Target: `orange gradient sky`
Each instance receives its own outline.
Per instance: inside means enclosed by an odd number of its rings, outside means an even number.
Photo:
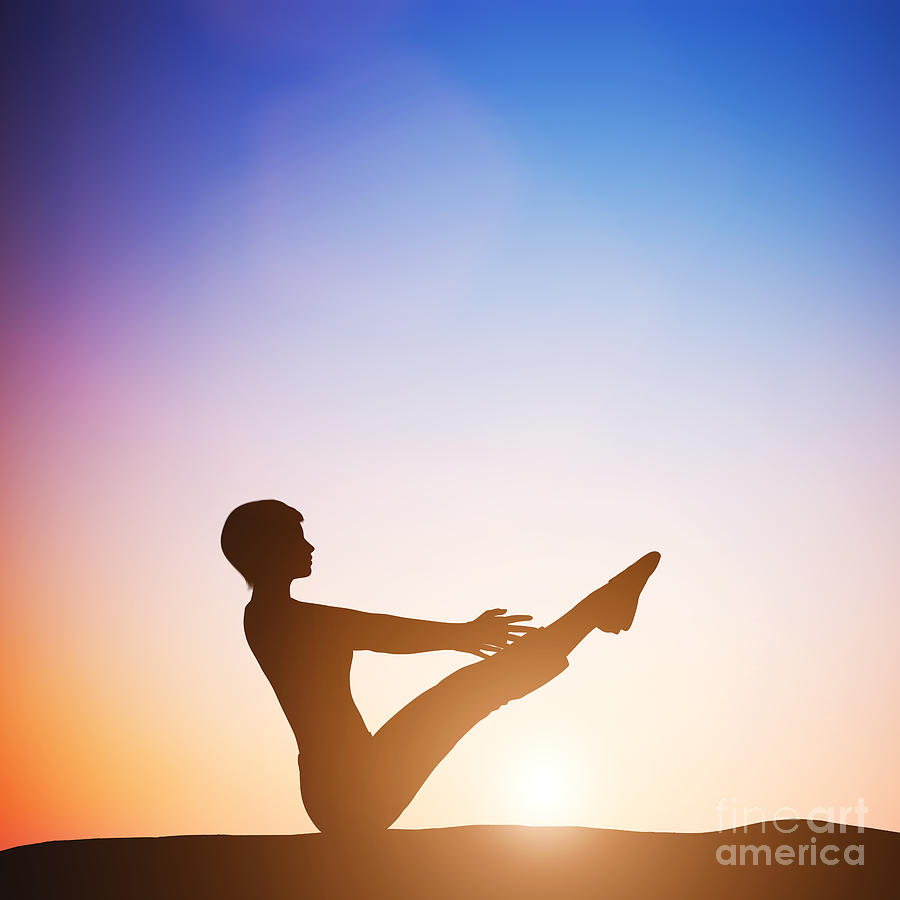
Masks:
[[[898,606],[898,410],[896,212],[878,82],[878,22],[806,30],[797,16],[765,13],[756,45],[737,24],[714,14],[699,37],[669,12],[634,19],[583,10],[491,13],[471,32],[467,5],[397,4],[347,37],[335,25],[315,53],[278,24],[238,39],[212,3],[164,4],[133,24],[108,12],[38,24],[37,67],[72,66],[65,93],[23,80],[21,151],[48,139],[28,110],[39,109],[59,141],[20,176],[4,371],[3,605],[0,632],[2,846],[60,838],[205,832],[265,833],[313,830],[299,802],[294,739],[242,636],[243,582],[219,553],[218,534],[228,510],[246,500],[274,496],[299,507],[316,550],[313,577],[294,585],[296,598],[418,617],[461,621],[498,605],[545,623],[649,549],[663,553],[629,634],[586,639],[561,678],[477,726],[442,763],[398,823],[399,827],[518,822],[664,830],[715,829],[719,802],[776,813],[867,802],[867,825],[900,829]],[[449,652],[406,657],[357,654],[353,690],[370,728],[468,658]],[[838,83],[870,92],[867,120],[828,93]],[[759,83],[751,77],[770,40],[792,51]],[[30,205],[28,177],[51,199]]]

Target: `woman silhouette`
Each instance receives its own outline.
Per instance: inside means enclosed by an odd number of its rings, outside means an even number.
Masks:
[[[641,590],[659,562],[659,553],[649,553],[544,629],[524,625],[530,615],[505,615],[505,609],[490,609],[471,622],[445,623],[383,615],[296,601],[289,595],[292,580],[310,575],[313,547],[304,537],[301,513],[277,500],[261,500],[239,506],[227,517],[220,541],[226,557],[245,578],[253,593],[244,614],[244,635],[274,690],[297,740],[301,793],[308,815],[321,832],[355,832],[387,828],[398,818],[430,774],[464,734],[496,708],[539,687],[568,667],[567,654],[595,628],[614,633],[630,628]],[[349,679],[353,650],[368,650],[391,653],[414,653],[443,649],[460,650],[483,658],[455,672],[407,704],[374,734],[369,733],[352,698]]]

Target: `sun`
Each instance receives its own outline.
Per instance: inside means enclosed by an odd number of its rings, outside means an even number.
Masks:
[[[534,824],[547,824],[555,822],[571,813],[572,791],[570,768],[563,757],[555,754],[535,754],[519,760],[511,769],[509,787],[514,796],[514,804],[518,814]]]

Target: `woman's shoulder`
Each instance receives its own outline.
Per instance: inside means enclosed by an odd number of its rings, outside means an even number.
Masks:
[[[286,638],[304,630],[308,620],[308,616],[303,608],[306,604],[292,600],[288,602],[276,604],[261,603],[252,599],[245,607],[243,618],[244,631],[249,640],[252,635],[281,635]]]

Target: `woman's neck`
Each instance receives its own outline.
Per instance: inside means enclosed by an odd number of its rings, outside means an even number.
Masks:
[[[256,581],[253,586],[251,600],[268,605],[275,603],[279,604],[293,601],[289,592],[292,579],[284,579],[271,578]]]

